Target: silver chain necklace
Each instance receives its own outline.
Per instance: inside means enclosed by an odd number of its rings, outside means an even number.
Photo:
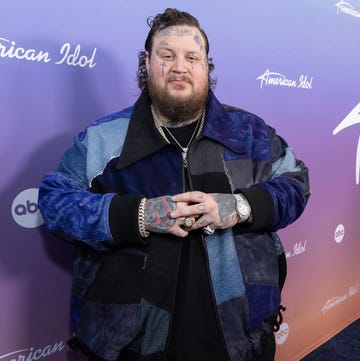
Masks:
[[[189,148],[189,147],[194,139],[199,136],[203,128],[204,123],[205,119],[205,109],[202,113],[200,121],[197,121],[197,124],[191,137],[186,147],[183,147],[170,131],[166,126],[163,126],[167,132],[181,150],[182,153],[183,165],[186,169],[187,165],[187,159]],[[161,124],[157,116],[154,106],[151,103],[151,110],[155,125],[160,134],[167,143],[169,144],[171,143],[168,138],[164,132]]]

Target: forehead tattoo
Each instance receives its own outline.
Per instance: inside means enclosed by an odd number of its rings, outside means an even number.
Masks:
[[[155,36],[162,37],[167,37],[174,36],[181,37],[192,36],[193,34],[193,39],[198,46],[200,51],[201,52],[205,54],[204,42],[202,37],[196,29],[193,33],[193,29],[187,26],[170,26],[160,30]],[[165,47],[169,45],[167,41],[165,40],[159,40],[159,47]]]
[[[168,42],[164,40],[161,40],[159,44],[159,46],[168,46]]]
[[[190,28],[184,27],[179,27],[176,29],[174,29],[175,34],[173,34],[180,37],[189,36],[192,34],[192,30]]]
[[[194,40],[198,45],[200,49],[201,53],[203,50],[203,43],[201,38],[199,34],[195,34],[194,36]]]
[[[179,27],[174,26],[170,26],[160,30],[158,33],[159,36],[179,36],[177,37],[191,36],[192,34],[192,29],[188,27],[184,26],[177,26]]]

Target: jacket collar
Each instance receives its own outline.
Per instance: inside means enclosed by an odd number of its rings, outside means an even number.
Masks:
[[[207,103],[206,118],[206,122],[202,134],[203,135],[220,143],[236,153],[243,153],[246,149],[245,145],[246,141],[246,127],[239,127],[239,117],[231,117],[230,113],[225,108],[223,104],[221,104],[215,96],[212,91],[210,91]]]
[[[116,168],[121,169],[145,157],[158,151],[167,145],[167,143],[161,136],[155,126],[150,108],[151,102],[146,90],[145,89],[134,105],[129,124],[128,130],[122,151],[117,163]]]
[[[159,151],[168,144],[161,136],[155,126],[150,108],[151,102],[147,90],[144,90],[134,105],[127,134],[122,151],[117,163],[116,168],[121,169],[147,156]],[[210,89],[207,101],[205,123],[201,136],[204,136],[222,144],[226,147],[237,153],[241,153],[245,151],[243,132],[239,132],[233,131],[239,127],[238,123],[232,118],[221,103],[217,99]]]

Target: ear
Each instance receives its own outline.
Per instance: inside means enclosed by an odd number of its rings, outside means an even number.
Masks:
[[[145,58],[146,62],[146,69],[148,74],[149,74],[150,60],[150,55],[148,51],[146,51],[146,60]]]

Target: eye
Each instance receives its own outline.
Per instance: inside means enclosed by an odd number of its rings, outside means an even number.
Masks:
[[[187,57],[188,61],[193,62],[197,61],[200,59],[195,55],[192,54]]]
[[[165,61],[169,61],[173,60],[174,57],[173,54],[169,53],[160,53],[160,58]]]

